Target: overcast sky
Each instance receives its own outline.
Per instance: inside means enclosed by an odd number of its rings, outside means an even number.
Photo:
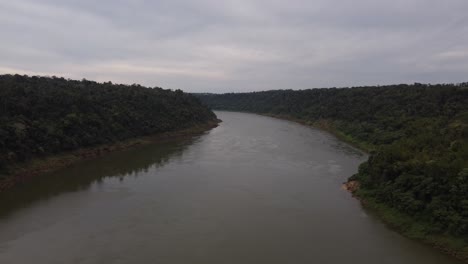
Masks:
[[[296,89],[419,82],[432,83],[468,81],[468,0],[263,0],[150,0],[0,0],[0,73],[17,73],[35,75],[53,75],[76,79],[87,79],[131,84],[135,83],[194,92],[218,92],[278,89]]]

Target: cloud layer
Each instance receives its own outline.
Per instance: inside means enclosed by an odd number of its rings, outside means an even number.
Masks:
[[[191,92],[219,92],[276,89],[300,89],[322,87],[424,82],[460,82],[468,80],[468,1],[464,0],[281,0],[160,0],[156,1],[134,0],[95,1],[87,0],[0,0],[0,73],[18,73],[61,76],[77,79],[85,78],[94,80],[177,88]]]

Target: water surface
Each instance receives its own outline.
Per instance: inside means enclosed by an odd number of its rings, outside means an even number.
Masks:
[[[73,166],[39,178],[33,182],[0,196],[0,263],[33,263],[37,264],[70,263],[170,263],[231,264],[288,263],[331,263],[454,264],[458,262],[426,246],[404,238],[389,229],[362,209],[358,202],[340,188],[345,179],[356,172],[359,164],[366,159],[365,155],[324,132],[290,122],[251,114],[223,112],[216,113],[224,121],[220,126],[200,136],[141,147],[89,161],[81,162]]]

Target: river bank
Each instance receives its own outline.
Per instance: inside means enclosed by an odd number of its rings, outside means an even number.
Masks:
[[[125,150],[143,145],[154,143],[200,134],[218,126],[221,120],[218,120],[175,131],[167,132],[154,135],[136,138],[109,144],[80,149],[55,155],[33,159],[26,162],[13,164],[8,167],[8,173],[4,174],[0,174],[0,193],[17,185],[26,183],[31,179],[35,177],[40,177],[40,175],[66,167],[80,161],[96,158],[107,154],[113,152]]]
[[[468,264],[468,245],[462,239],[442,234],[443,235],[430,235],[425,232],[426,228],[430,224],[419,221],[390,207],[380,203],[370,196],[366,195],[367,191],[361,188],[359,181],[351,180],[343,184],[342,188],[352,194],[354,198],[358,199],[363,207],[383,221],[388,227],[409,238],[431,246]]]
[[[261,115],[280,119],[294,122],[298,123],[325,131],[333,135],[337,138],[362,151],[367,154],[374,150],[376,146],[372,146],[364,142],[357,140],[342,132],[335,127],[330,120],[323,119],[313,122],[303,120],[284,115],[264,114],[259,114]]]
[[[352,194],[354,198],[358,199],[363,207],[374,214],[388,226],[402,235],[409,238],[431,246],[439,250],[464,262],[468,263],[468,244],[463,239],[457,238],[443,234],[441,235],[429,235],[424,232],[427,223],[423,223],[413,218],[385,205],[366,195],[366,191],[362,189],[360,183],[354,180],[350,180],[343,184],[342,188]],[[366,153],[369,153],[377,147],[355,139],[337,129],[330,120],[320,120],[313,122],[303,120],[284,115],[264,114],[259,114],[261,115],[299,123],[304,125],[309,126],[323,130],[333,135],[339,139],[353,146]]]

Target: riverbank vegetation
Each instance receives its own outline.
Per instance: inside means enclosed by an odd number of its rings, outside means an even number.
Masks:
[[[418,234],[412,237],[449,247],[468,256],[468,154],[468,83],[456,84],[428,85],[422,84],[348,88],[314,89],[297,91],[289,90],[281,90],[249,93],[209,94],[196,94],[203,102],[214,109],[251,112],[289,118],[324,128],[368,151],[370,155],[369,160],[361,165],[357,174],[352,176],[352,180],[359,180],[361,188],[356,194],[372,202],[374,208],[386,208],[386,221],[396,223],[400,230],[405,229],[405,234]],[[396,219],[412,219],[401,226]]]
[[[48,156],[90,147],[120,142],[134,138],[182,130],[201,125],[216,122],[216,116],[211,110],[201,104],[198,99],[179,90],[173,91],[160,88],[148,88],[138,85],[125,85],[108,83],[101,83],[85,80],[80,81],[54,77],[33,77],[18,75],[0,75],[0,173],[4,179],[11,174],[11,168],[19,163],[23,163],[35,158],[42,158]]]

